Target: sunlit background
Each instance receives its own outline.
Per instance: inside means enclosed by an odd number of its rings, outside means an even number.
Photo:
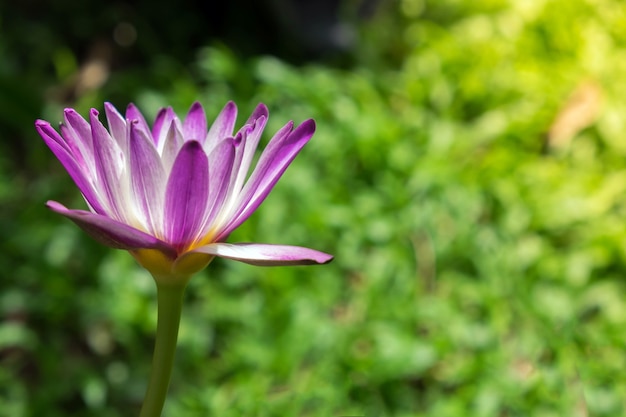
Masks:
[[[155,288],[150,278],[127,253],[101,247],[68,221],[43,206],[49,198],[77,208],[85,206],[76,187],[34,130],[34,119],[61,121],[63,107],[74,107],[83,115],[109,101],[122,110],[132,100],[152,119],[160,107],[170,105],[182,115],[198,99],[213,118],[228,99],[238,102],[241,124],[259,101],[271,109],[265,140],[287,121],[315,118],[319,129],[258,211],[230,239],[309,246],[336,255],[333,264],[319,267],[260,268],[219,259],[191,281],[184,311],[175,371],[164,417],[312,416],[549,417],[626,416],[626,7],[622,0],[337,0],[333,1],[279,0],[218,2],[149,0],[96,2],[25,0],[0,2],[0,417],[137,416],[148,376],[156,318]]]

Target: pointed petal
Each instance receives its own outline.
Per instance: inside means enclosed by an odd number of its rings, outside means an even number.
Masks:
[[[48,122],[41,120],[37,120],[35,125],[38,132],[44,141],[66,170],[81,192],[88,204],[92,207],[95,212],[102,214],[107,213],[99,201],[98,195],[88,178],[88,175],[76,160],[59,134],[52,128]]]
[[[128,131],[126,121],[124,118],[111,103],[105,102],[104,104],[106,116],[110,134],[114,139],[124,154],[127,154],[128,146]]]
[[[162,162],[166,173],[170,172],[175,159],[179,152],[184,142],[184,139],[182,133],[182,127],[180,122],[176,117],[170,124],[165,137],[162,143],[163,148],[160,151]]]
[[[239,131],[234,139],[235,149],[235,155],[230,178],[230,182],[223,206],[220,212],[219,223],[222,227],[232,220],[234,212],[237,210],[243,185],[245,181],[260,138],[267,119],[263,115],[252,125],[246,125]],[[291,123],[281,129],[274,137],[279,137],[283,135],[288,135],[292,128]]]
[[[209,181],[208,159],[199,141],[192,140],[185,142],[175,161],[167,183],[165,198],[164,231],[166,240],[176,247],[181,248],[192,242],[201,232],[202,223],[206,217]]]
[[[93,150],[91,132],[91,128],[88,122],[79,114],[73,109],[69,108],[64,110],[64,116],[66,125],[68,126],[72,133],[72,139],[76,139],[76,145],[81,147],[81,152],[85,155],[91,155]]]
[[[59,143],[62,146],[69,152],[83,171],[85,175],[91,178],[95,176],[95,165],[93,162],[93,155],[84,155],[84,148],[82,144],[79,144],[80,141],[72,130],[65,124],[61,123],[59,127],[62,139]]]
[[[216,216],[219,214],[229,190],[233,165],[235,157],[235,141],[231,138],[224,140],[213,150],[209,156],[209,185],[208,204],[207,217],[205,221],[205,227],[202,234],[207,232],[206,227],[210,228]]]
[[[241,130],[242,138],[242,142],[238,149],[238,153],[240,153],[231,186],[235,193],[239,193],[244,183],[259,142],[267,121],[267,116],[261,115],[260,117],[253,121],[251,125],[247,125],[246,128]],[[291,126],[289,125],[289,131],[291,130]]]
[[[169,253],[172,253],[172,248],[165,243],[154,237],[130,226],[112,219],[106,216],[101,215],[82,210],[71,210],[59,203],[54,201],[48,201],[46,205],[52,210],[68,218],[73,221],[93,238],[104,245],[114,248],[127,250],[145,248],[154,248],[163,250]]]
[[[136,106],[131,102],[127,107],[125,116],[127,120],[133,121],[133,120],[137,121],[136,126],[137,129],[142,130],[146,137],[150,138],[153,142],[157,140],[152,135],[150,128],[143,115]]]
[[[251,125],[258,119],[262,117],[263,117],[267,120],[269,116],[269,112],[268,109],[265,104],[261,103],[259,103],[253,112],[248,119],[246,123],[246,124]]]
[[[272,139],[262,154],[256,167],[243,189],[236,209],[231,216],[232,220],[219,236],[217,240],[224,238],[247,219],[265,199],[278,180],[302,148],[311,138],[315,130],[314,120],[310,119],[300,125],[288,135],[285,134],[285,128],[281,129]]]
[[[117,219],[123,221],[127,219],[124,214],[125,208],[125,202],[120,184],[120,178],[125,162],[123,153],[119,147],[99,120],[97,110],[93,109],[90,112],[90,122],[92,132],[97,179],[98,183],[97,187],[101,191],[105,206],[109,208]]]
[[[207,123],[205,111],[199,102],[194,102],[187,115],[183,124],[183,134],[186,141],[191,140],[196,140],[202,144],[205,140],[207,135]]]
[[[161,155],[163,149],[165,145],[165,142],[173,120],[177,118],[172,108],[168,107],[160,110],[157,115],[155,121],[152,131],[152,135],[155,141],[157,149]]]
[[[204,145],[205,151],[209,154],[212,150],[222,139],[233,136],[233,132],[237,116],[237,108],[234,102],[229,101],[225,106],[217,117],[208,132]]]
[[[334,257],[328,254],[304,247],[280,245],[245,243],[234,244],[222,243],[213,243],[196,249],[191,252],[198,252],[235,260],[259,266],[301,265],[325,264],[330,262]]]
[[[166,174],[158,154],[150,138],[146,136],[139,123],[133,122],[130,129],[130,147],[129,151],[130,163],[130,187],[133,194],[134,207],[139,221],[152,233],[158,236],[162,234],[163,215],[162,211],[166,178]]]
[[[231,181],[231,188],[232,192],[238,194],[241,190],[246,178],[260,139],[268,118],[268,108],[261,102],[255,109],[244,126],[238,133],[241,143],[237,148],[237,155],[235,159],[233,174]],[[292,126],[288,124],[288,130],[291,131]]]
[[[91,132],[91,128],[88,122],[74,110],[69,108],[64,110],[64,115],[65,123],[61,125],[61,132],[65,140],[76,160],[90,177],[95,179],[96,173],[93,151],[93,141]]]
[[[166,125],[165,121],[167,116],[167,110],[170,108],[161,108],[158,112],[155,118],[154,124],[152,130],[152,134],[158,144],[158,138],[160,135],[161,130],[162,130],[164,125]]]
[[[39,119],[37,119],[35,123],[35,127],[37,131],[44,140],[46,144],[50,141],[54,142],[73,158],[75,158],[72,147],[67,143],[66,139],[59,134],[50,124],[49,122]]]

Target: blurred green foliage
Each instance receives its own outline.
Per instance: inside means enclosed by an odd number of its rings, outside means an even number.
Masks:
[[[161,106],[171,105],[181,114],[197,99],[214,115],[230,98],[238,103],[242,121],[260,100],[271,109],[266,138],[288,120],[316,119],[318,131],[260,209],[229,240],[292,244],[314,247],[335,254],[335,262],[324,267],[259,268],[219,259],[191,281],[183,317],[177,362],[165,416],[437,416],[626,416],[626,310],[624,276],[626,269],[626,117],[626,9],[620,0],[457,1],[404,0],[382,3],[372,19],[358,23],[360,43],[353,50],[349,69],[322,62],[296,66],[272,55],[244,55],[220,42],[198,47],[193,63],[158,57],[147,66],[120,67],[102,86],[71,98],[71,104],[53,93],[39,104],[36,92],[46,83],[49,92],[79,70],[79,58],[69,50],[56,52],[57,76],[32,68],[37,87],[3,81],[0,104],[24,102],[9,129],[21,140],[4,142],[0,159],[0,266],[0,416],[112,416],[137,414],[148,373],[157,314],[152,279],[125,253],[100,247],[65,220],[46,212],[42,202],[53,198],[74,207],[82,206],[77,190],[32,129],[33,119],[61,120],[61,107],[70,104],[84,113],[104,100],[133,99],[151,118]]]

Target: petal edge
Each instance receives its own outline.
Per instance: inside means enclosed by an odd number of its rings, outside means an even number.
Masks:
[[[90,211],[69,209],[57,202],[53,201],[49,201],[45,204],[49,209],[70,219],[93,238],[104,245],[114,248],[127,250],[149,248],[159,249],[169,254],[173,252],[172,248],[164,242],[148,234],[133,227],[117,221],[105,216],[89,212]]]
[[[230,259],[258,266],[275,266],[327,264],[333,260],[333,256],[313,249],[296,246],[266,244],[248,243],[231,244],[225,243],[213,243],[196,249],[192,252],[198,252]]]

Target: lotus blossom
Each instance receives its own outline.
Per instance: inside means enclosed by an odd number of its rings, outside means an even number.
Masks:
[[[315,124],[311,118],[294,128],[294,122],[289,122],[276,133],[265,148],[252,172],[248,175],[260,138],[268,119],[268,109],[260,103],[242,128],[234,133],[237,111],[236,105],[229,101],[209,128],[203,106],[195,102],[182,122],[170,107],[159,111],[151,129],[136,105],[129,104],[124,117],[109,103],[104,103],[108,129],[101,122],[95,109],[91,109],[88,122],[73,109],[66,109],[58,133],[47,121],[37,120],[36,129],[47,145],[63,165],[83,195],[89,210],[69,209],[54,200],[46,203],[50,209],[72,220],[95,239],[110,247],[128,250],[156,278],[167,280],[173,277],[187,277],[203,268],[216,256],[258,265],[293,265],[326,263],[333,259],[330,255],[304,247],[250,243],[228,244],[224,240],[259,207],[293,159],[314,134]]]

